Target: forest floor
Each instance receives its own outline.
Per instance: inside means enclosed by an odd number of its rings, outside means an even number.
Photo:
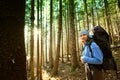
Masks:
[[[85,78],[84,65],[83,66],[80,62],[81,67],[80,65],[80,68],[78,68],[73,72],[71,72],[70,67],[70,62],[64,62],[66,63],[59,62],[59,64],[58,75],[57,75],[54,77],[50,77],[50,75],[49,68],[43,68],[43,71],[42,76],[43,80],[85,80]],[[116,76],[115,71],[111,70],[112,71],[108,71],[104,73],[105,79],[105,80],[120,80],[120,51],[115,51],[117,52],[112,52],[114,53],[114,57],[117,63],[118,73],[119,78],[117,79]]]

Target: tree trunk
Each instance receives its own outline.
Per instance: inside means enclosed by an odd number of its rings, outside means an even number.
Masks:
[[[47,35],[48,31],[47,31],[47,14],[46,14],[46,40],[45,40],[45,44],[46,44],[45,49],[46,50],[46,65],[48,61],[47,55],[48,56],[48,47],[47,46],[48,46],[47,40],[49,39],[47,37],[48,34]],[[46,9],[47,9],[47,6]],[[46,0],[47,1],[47,0]],[[47,12],[46,12],[47,13]]]
[[[70,8],[70,42],[69,45],[70,43],[69,48],[71,54],[71,58],[72,68],[73,70],[78,67],[78,64],[76,50],[76,44],[75,31],[74,18],[74,0],[69,0],[70,4],[69,8],[70,6],[69,10]]]
[[[64,55],[63,50],[64,52],[64,46],[63,42],[64,42],[63,36],[63,29],[61,33],[62,33],[61,36],[62,34],[62,47],[61,45],[62,49],[61,51],[62,53],[61,59],[63,63],[64,61]]]
[[[86,26],[85,26],[89,31],[89,25],[88,16],[87,5],[86,0],[82,0],[84,1],[84,8],[85,12],[86,24],[85,22]]]
[[[110,20],[108,19],[110,19],[108,11],[108,4],[107,0],[104,0],[105,7],[105,11],[106,21],[106,25],[108,29],[108,32],[111,38],[110,27]],[[111,40],[110,39],[110,41],[111,41]]]
[[[104,8],[102,11],[103,23],[105,30],[107,30],[106,22],[105,17],[105,13]]]
[[[44,52],[43,49],[44,49],[43,46],[43,33],[42,20],[42,0],[40,0],[40,20],[41,32],[41,50],[40,57],[40,61],[39,65],[40,63],[39,70],[39,74],[40,72],[39,76],[39,80],[42,80],[42,63],[43,59],[42,61]]]
[[[67,44],[67,61],[70,61],[69,56],[70,55],[69,50],[69,25],[70,21],[69,18],[70,20],[69,15],[69,4],[68,6],[69,2],[68,4],[67,0],[66,1],[66,11],[67,9],[66,14],[66,31],[67,33],[66,34],[67,38],[66,36]],[[67,17],[67,15],[68,15],[68,16]]]
[[[100,20],[99,17],[100,19],[98,12],[96,12],[97,14],[97,25],[100,25]]]
[[[30,61],[31,75],[31,80],[34,80],[34,18],[35,20],[34,15],[34,0],[31,0],[31,37],[30,48],[31,46],[30,51]]]
[[[59,14],[60,12],[59,17],[59,22],[58,35],[57,46],[57,50],[54,64],[52,75],[56,75],[58,71],[59,60],[60,54],[60,44],[61,40],[62,26],[62,0],[58,0],[60,1],[59,4],[60,9],[59,10]]]
[[[49,64],[50,68],[53,68],[53,57],[52,53],[53,55],[52,46],[52,22],[53,24],[52,18],[53,14],[52,16],[53,12],[52,11],[52,2],[54,1],[50,0],[50,42],[49,55]]]
[[[120,12],[119,10],[117,10],[116,19],[116,25],[117,29],[116,29],[118,33],[118,36],[120,36]],[[120,37],[118,38],[120,41]]]
[[[26,69],[26,58],[25,51],[24,34],[24,25],[25,19],[24,21],[25,15],[25,0],[1,0],[0,3],[0,80],[27,80]]]
[[[95,0],[92,0],[92,6],[91,10],[92,20],[92,27],[96,26],[95,25],[94,18],[94,6]]]
[[[39,68],[40,65],[39,62],[40,59],[39,56],[40,58],[39,53],[40,55],[39,50],[39,6],[40,2],[41,1],[37,0],[37,29],[38,33],[37,36],[37,80],[39,80],[39,73],[40,75]]]

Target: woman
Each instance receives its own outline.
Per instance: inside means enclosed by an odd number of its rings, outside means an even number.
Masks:
[[[86,30],[84,30],[80,31],[81,42],[82,41],[84,45],[84,46],[82,54],[81,61],[84,65],[85,64],[86,79],[87,80],[104,80],[103,73],[102,69],[98,65],[102,64],[103,60],[103,57],[102,52],[97,44],[93,41],[91,43],[91,38],[90,40],[91,36],[90,37],[89,32]],[[90,44],[90,46],[87,45]]]

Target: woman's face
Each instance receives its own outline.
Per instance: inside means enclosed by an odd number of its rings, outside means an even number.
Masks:
[[[81,41],[84,43],[86,43],[87,39],[88,41],[88,36],[86,34],[82,34],[81,36],[80,34]]]

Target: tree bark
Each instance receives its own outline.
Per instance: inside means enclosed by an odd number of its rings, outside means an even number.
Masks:
[[[41,1],[37,0],[37,32],[38,30],[37,39],[37,80],[41,79],[40,78],[39,74],[41,73],[39,72],[40,68],[39,65],[40,67],[40,60],[39,62],[40,58],[40,53],[39,46],[40,48],[39,44],[40,46],[39,41],[39,36],[40,38],[39,33],[40,26],[39,21],[39,10],[40,12],[39,8],[40,4],[39,6],[40,2]]]
[[[69,0],[70,4],[69,7],[70,7],[69,11],[70,9],[70,38],[69,36],[70,40],[70,43],[69,48],[71,55],[71,61],[73,69],[73,70],[78,67],[78,64],[76,50],[76,44],[75,31],[74,18],[74,0]]]
[[[24,21],[25,15],[25,0],[1,0],[0,3],[0,80],[27,80],[26,69],[26,56],[25,51],[24,34],[24,25],[25,19]]]
[[[85,22],[86,26],[85,25],[86,29],[90,30],[89,29],[89,23],[88,16],[87,5],[86,0],[82,0],[84,1],[84,6],[85,14],[86,24]]]
[[[31,76],[31,80],[34,80],[34,18],[35,20],[34,13],[34,0],[31,0],[31,19],[30,17],[31,21],[31,36],[30,49],[30,66],[31,72],[30,70]]]
[[[111,43],[111,38],[110,25],[110,16],[108,12],[108,4],[107,0],[104,0],[105,7],[105,11],[106,21],[106,25],[108,29],[108,32],[110,37],[110,41]]]
[[[39,74],[40,72],[39,76],[39,80],[42,80],[42,69],[43,59],[44,55],[43,57],[44,52],[43,48],[44,50],[43,41],[44,43],[43,39],[43,35],[44,37],[43,32],[42,19],[42,4],[43,4],[42,0],[40,0],[40,20],[41,32],[41,52],[39,58],[40,56],[40,60],[39,63],[40,61],[39,65],[40,63],[39,68]]]
[[[50,0],[50,42],[49,55],[49,64],[50,68],[53,68],[53,57],[52,44],[52,22],[53,24],[52,17],[53,16],[52,13],[53,15],[52,8],[52,2],[54,1]]]
[[[92,0],[92,6],[91,10],[92,20],[92,27],[96,26],[95,25],[94,16],[94,6],[95,0]]]
[[[61,40],[62,26],[62,0],[58,0],[60,1],[59,4],[60,8],[59,13],[59,24],[58,35],[57,46],[57,50],[54,64],[52,75],[56,75],[58,71],[59,60],[60,54],[60,44]]]

